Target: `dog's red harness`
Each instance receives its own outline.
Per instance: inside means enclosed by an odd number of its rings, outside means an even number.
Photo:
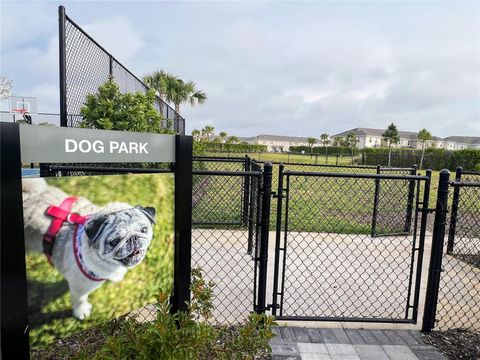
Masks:
[[[85,270],[85,265],[78,250],[78,243],[77,235],[79,226],[83,228],[88,216],[83,216],[79,214],[70,212],[72,207],[77,198],[72,196],[67,198],[58,206],[51,206],[46,210],[46,214],[52,217],[52,221],[46,233],[43,238],[43,251],[51,265],[53,265],[52,259],[53,249],[56,237],[65,222],[67,222],[74,225],[75,227],[73,238],[73,248],[77,264],[82,273],[88,278],[93,281],[104,281],[105,279],[100,278],[90,271]]]

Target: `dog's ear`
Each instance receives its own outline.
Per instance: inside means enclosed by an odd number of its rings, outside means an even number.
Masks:
[[[93,244],[96,240],[100,234],[107,221],[109,217],[108,215],[104,214],[102,214],[87,222],[85,226],[85,231],[91,243]]]
[[[152,224],[156,224],[155,218],[156,212],[155,208],[151,207],[145,207],[138,205],[134,207],[139,210],[150,220]]]

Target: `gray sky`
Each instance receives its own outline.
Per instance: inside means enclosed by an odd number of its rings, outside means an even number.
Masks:
[[[206,104],[192,109],[184,105],[181,112],[187,119],[187,131],[209,124],[215,126],[216,132],[223,130],[238,136],[266,134],[317,136],[324,132],[332,134],[354,127],[372,127],[385,128],[393,121],[400,130],[417,131],[424,126],[437,136],[460,135],[480,136],[480,2],[319,2],[72,2],[63,2],[69,15],[127,67],[139,76],[161,68],[197,83],[198,87],[206,91],[209,98]],[[37,96],[39,111],[58,112],[58,73],[57,2],[2,2],[1,7],[1,73],[14,80],[14,95]]]

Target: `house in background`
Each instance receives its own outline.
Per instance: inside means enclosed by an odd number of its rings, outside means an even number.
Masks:
[[[358,142],[357,147],[361,149],[366,148],[372,148],[381,147],[383,138],[384,129],[364,128],[356,128],[330,136],[333,139],[340,137],[345,138],[349,133],[353,133],[357,136]],[[433,135],[432,140],[426,142],[427,147],[432,146],[436,148],[443,148],[449,150],[457,150],[471,148],[480,149],[480,137],[450,136],[444,139]],[[422,149],[422,142],[417,137],[417,132],[402,131],[398,131],[400,141],[395,147],[418,149]]]
[[[247,138],[239,138],[240,141],[244,141],[250,144],[261,145],[266,145],[269,152],[286,152],[290,151],[290,146],[309,146],[308,141],[306,137],[283,136],[275,135],[258,135],[258,136]],[[317,141],[316,146],[319,146],[321,143],[320,139],[316,139]]]

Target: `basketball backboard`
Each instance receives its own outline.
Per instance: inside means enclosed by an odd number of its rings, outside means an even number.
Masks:
[[[37,101],[36,97],[13,96],[10,96],[10,111],[11,113],[23,115],[24,113],[33,114],[37,114]]]

